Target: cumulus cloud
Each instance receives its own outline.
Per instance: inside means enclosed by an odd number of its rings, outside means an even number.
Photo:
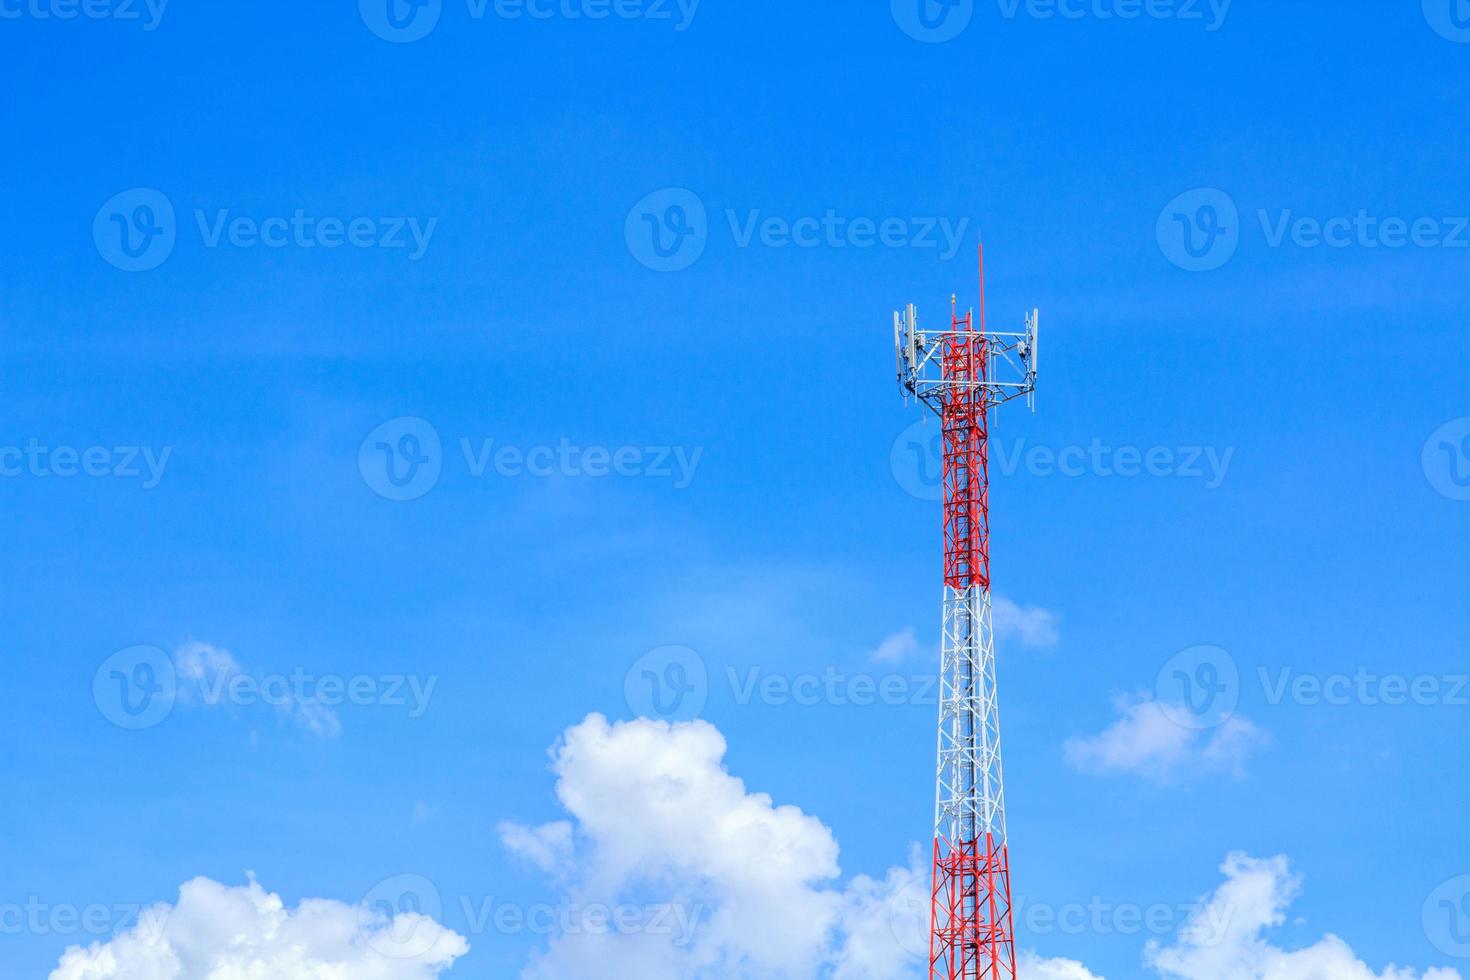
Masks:
[[[532,980],[635,975],[646,980],[787,977],[883,978],[912,976],[916,958],[896,939],[891,921],[896,896],[928,871],[918,865],[892,870],[882,878],[858,877],[840,888],[837,843],[829,829],[814,817],[751,790],[724,768],[725,738],[709,723],[669,724],[645,720],[614,724],[595,714],[568,731],[553,752],[558,798],[576,822],[531,828],[504,823],[500,836],[509,848],[558,873],[581,903],[626,904],[654,896],[680,909],[691,929],[582,930],[555,938],[524,973]]]
[[[594,714],[567,731],[551,752],[558,799],[571,818],[535,826],[502,822],[499,836],[509,850],[552,875],[568,909],[585,909],[584,917],[560,920],[560,931],[534,953],[523,980],[578,980],[609,977],[673,980],[924,980],[926,963],[930,871],[926,853],[915,847],[908,862],[879,875],[841,879],[834,835],[819,819],[750,789],[725,767],[726,740],[706,721],[675,724],[643,720],[615,724]],[[49,980],[437,980],[468,952],[467,941],[422,913],[309,899],[293,910],[254,881],[232,888],[201,878],[182,886],[177,906],[159,905],[110,942],[69,949]],[[1164,980],[1464,980],[1455,970],[1434,967],[1423,973],[1391,965],[1375,973],[1336,935],[1291,952],[1272,945],[1268,932],[1282,926],[1303,885],[1286,859],[1231,854],[1221,868],[1225,882],[1202,900],[1171,942],[1151,941],[1143,952],[1147,967]],[[1021,952],[1018,980],[1105,980],[1078,961]]]
[[[578,929],[560,934],[539,952],[523,975],[528,980],[572,980],[608,976],[637,976],[645,980],[919,980],[926,975],[929,869],[926,855],[915,848],[908,863],[878,875],[840,880],[837,843],[829,829],[814,817],[751,790],[725,767],[726,742],[709,723],[670,724],[644,720],[615,724],[595,714],[568,731],[552,752],[558,799],[573,819],[535,827],[501,824],[505,846],[556,875],[574,904],[663,901],[681,909],[680,929]],[[1147,964],[1164,980],[1421,980],[1417,972],[1390,966],[1377,974],[1357,960],[1344,941],[1332,935],[1301,951],[1283,951],[1267,942],[1266,931],[1281,924],[1302,883],[1283,858],[1260,860],[1237,854],[1223,864],[1224,884],[1202,901],[1170,945],[1155,942],[1146,947]],[[1109,743],[1119,762],[1146,765],[1215,754],[1230,756],[1248,737],[1241,728],[1206,736],[1164,721],[1185,734],[1164,733],[1140,698],[1128,703],[1140,734]],[[1081,962],[1021,953],[1019,980],[1104,980]],[[1454,970],[1430,969],[1422,980],[1462,980]]]
[[[1101,774],[1128,773],[1162,781],[1203,772],[1226,770],[1241,776],[1247,759],[1269,743],[1269,736],[1249,720],[1235,716],[1204,732],[1180,723],[1175,718],[1188,716],[1183,709],[1173,712],[1150,695],[1143,693],[1118,697],[1115,704],[1121,718],[1096,736],[1080,736],[1069,739],[1063,747],[1068,761],[1079,770]]]
[[[642,720],[614,724],[595,714],[566,732],[552,752],[557,798],[573,819],[534,827],[502,822],[499,833],[506,848],[554,874],[575,906],[614,908],[656,900],[679,907],[682,915],[668,917],[669,929],[647,928],[653,917],[632,920],[645,928],[580,927],[552,938],[523,973],[525,980],[575,980],[633,975],[643,980],[922,980],[927,974],[930,867],[927,852],[915,846],[907,863],[877,876],[859,875],[840,881],[837,840],[817,818],[751,790],[725,767],[726,740],[705,721],[677,724]],[[1101,980],[1078,963],[1026,953],[1019,964],[1021,980]]]
[[[391,917],[330,900],[305,900],[294,910],[287,909],[279,896],[267,892],[253,879],[244,887],[229,887],[201,877],[182,886],[177,906],[157,905],[141,918],[139,925],[106,942],[68,949],[48,980],[256,980],[434,980],[469,950],[465,939],[413,912]],[[432,940],[407,950],[397,938],[407,934],[428,935]]]
[[[1379,974],[1361,961],[1342,938],[1330,934],[1309,947],[1290,952],[1273,946],[1266,938],[1267,931],[1285,924],[1287,910],[1300,894],[1303,879],[1292,872],[1287,858],[1258,859],[1239,853],[1230,855],[1220,869],[1227,879],[1188,919],[1170,946],[1151,941],[1145,955],[1149,966],[1167,980],[1348,980],[1419,980],[1418,971],[1389,965]],[[1433,967],[1423,974],[1423,980],[1462,980],[1457,970]]]

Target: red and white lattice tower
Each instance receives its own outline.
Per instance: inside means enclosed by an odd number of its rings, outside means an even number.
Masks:
[[[1014,980],[1016,965],[992,618],[989,519],[989,433],[994,408],[1017,397],[1033,398],[1037,374],[1038,312],[1027,314],[1023,333],[990,332],[985,322],[983,250],[980,259],[980,319],[976,326],[973,311],[960,316],[952,298],[949,329],[920,331],[915,306],[894,315],[898,374],[901,387],[937,413],[942,429],[944,585],[937,789],[930,951],[930,980]]]

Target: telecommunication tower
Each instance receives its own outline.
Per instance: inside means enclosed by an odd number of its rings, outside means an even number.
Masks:
[[[936,412],[942,428],[944,583],[937,785],[929,965],[930,980],[1014,980],[1016,965],[990,585],[989,436],[993,410],[1023,395],[1034,409],[1040,312],[1026,314],[1023,332],[992,332],[986,327],[983,245],[979,253],[980,315],[977,329],[973,310],[961,316],[953,297],[948,329],[920,330],[915,306],[894,314],[897,375],[902,390]]]

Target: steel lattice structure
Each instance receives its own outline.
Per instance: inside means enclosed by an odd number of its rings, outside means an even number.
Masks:
[[[980,322],[977,330],[972,311],[960,317],[953,298],[948,330],[921,332],[914,305],[894,315],[898,376],[902,388],[937,413],[942,429],[944,523],[944,598],[930,958],[930,980],[1014,980],[1016,964],[990,586],[989,437],[993,410],[1016,397],[1033,398],[1037,374],[1038,312],[1028,314],[1023,333],[989,333],[985,323],[983,250],[980,259]]]

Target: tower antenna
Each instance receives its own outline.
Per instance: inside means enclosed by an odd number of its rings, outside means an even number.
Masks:
[[[1002,404],[1023,396],[1030,400],[1035,393],[1037,313],[1028,314],[1023,332],[990,332],[986,323],[983,243],[979,246],[980,328],[977,333],[971,312],[961,317],[953,305],[949,330],[920,332],[914,305],[897,315],[900,386],[939,416],[942,425],[944,578],[934,856],[929,961],[930,980],[1015,980],[1016,958],[996,676],[991,586],[989,437],[992,413]]]

